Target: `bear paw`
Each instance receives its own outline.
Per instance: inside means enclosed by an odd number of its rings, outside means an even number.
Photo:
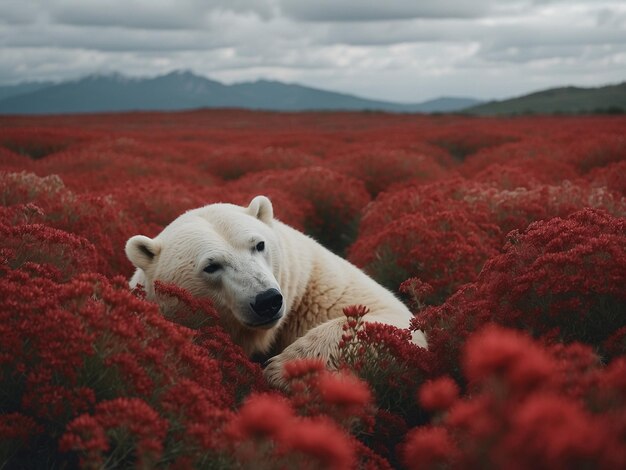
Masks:
[[[284,365],[291,361],[301,359],[319,359],[323,361],[328,369],[334,369],[331,359],[337,356],[340,337],[341,339],[343,319],[340,321],[331,321],[316,327],[287,347],[279,354],[269,359],[264,370],[264,375],[269,384],[278,388],[286,388],[286,380],[284,374]]]

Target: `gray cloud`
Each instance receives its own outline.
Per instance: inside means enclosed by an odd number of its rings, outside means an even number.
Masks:
[[[156,51],[189,50],[219,47],[217,39],[212,36],[192,34],[185,31],[181,32],[177,30],[171,31],[131,30],[123,28],[93,28],[90,35],[86,36],[83,28],[60,26],[39,31],[36,26],[32,26],[33,32],[23,31],[18,32],[10,28],[0,33],[0,39],[5,46],[17,48],[34,48],[41,47],[45,44],[58,49],[78,49],[98,51]]]
[[[0,24],[10,24],[15,25],[32,23],[36,21],[41,11],[37,1],[29,0],[6,0],[0,3]]]
[[[308,1],[294,0],[282,0],[280,3],[281,11],[288,16],[299,20],[325,22],[377,21],[386,20],[403,20],[409,18],[474,18],[482,16],[488,11],[492,2],[488,0],[477,0],[473,1],[461,0],[439,0],[435,2],[410,0],[391,0],[387,1],[371,0],[347,0],[343,1],[329,0]]]
[[[317,0],[115,0],[101,1],[65,0],[5,0],[0,3],[0,84],[26,80],[74,78],[91,73],[117,71],[136,76],[149,76],[184,68],[228,82],[272,78],[398,101],[417,101],[440,95],[467,95],[485,98],[508,96],[562,83],[589,85],[623,80],[626,67],[626,4],[612,0],[526,0],[426,1]]]
[[[78,0],[51,0],[47,7],[54,22],[71,25],[92,26],[109,26],[146,29],[187,29],[202,28],[207,26],[208,21],[212,14],[223,12],[228,12],[242,14],[252,14],[264,18],[271,16],[273,11],[269,0],[213,0],[209,2],[201,0],[108,0],[97,3]]]
[[[486,61],[493,62],[508,62],[520,64],[527,64],[539,61],[553,60],[558,61],[562,64],[574,59],[579,62],[586,62],[591,58],[595,59],[610,58],[620,54],[626,53],[626,46],[593,46],[563,45],[551,46],[538,46],[527,48],[509,47],[511,48],[499,48],[491,50],[487,48],[482,48],[479,52],[478,56]]]
[[[599,27],[615,27],[623,29],[626,29],[626,11],[620,11],[613,8],[602,8],[597,11],[596,16],[596,25]]]

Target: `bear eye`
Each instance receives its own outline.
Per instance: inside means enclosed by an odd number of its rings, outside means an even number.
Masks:
[[[209,274],[214,273],[219,270],[222,269],[222,265],[221,265],[217,263],[211,263],[206,267],[204,268],[204,272],[209,273]]]
[[[257,243],[256,248],[256,250],[260,252],[264,250],[265,246],[265,244],[262,240],[261,242]]]

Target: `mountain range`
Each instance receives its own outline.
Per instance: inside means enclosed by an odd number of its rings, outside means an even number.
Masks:
[[[58,83],[50,82],[29,82],[8,86],[0,86],[0,114],[43,114],[181,110],[204,108],[237,108],[279,111],[334,110],[403,112],[408,113],[448,113],[459,112],[481,115],[504,115],[538,113],[626,112],[626,83],[594,88],[561,87],[500,101],[483,102],[472,98],[443,97],[415,104],[404,104],[364,98],[358,96],[276,81],[262,80],[229,85],[184,71],[176,71],[152,78],[132,78],[119,74],[93,75],[77,80]]]
[[[184,71],[178,71],[153,78],[131,78],[118,74],[89,76],[78,80],[59,83],[26,83],[10,86],[0,87],[0,114],[44,114],[129,111],[140,110],[178,110],[202,108],[237,108],[284,111],[321,110],[370,110],[396,112],[455,112],[481,102],[475,99],[446,97],[415,104],[403,104],[362,98],[357,96],[275,81],[262,80],[229,85]]]

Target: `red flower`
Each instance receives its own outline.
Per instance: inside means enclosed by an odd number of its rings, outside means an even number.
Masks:
[[[291,408],[282,396],[275,395],[254,395],[246,400],[239,412],[227,426],[225,432],[235,446],[236,454],[244,461],[249,462],[280,457],[287,459],[297,458],[300,466],[308,466],[312,457],[316,462],[311,468],[323,467],[340,470],[352,468],[355,459],[353,445],[348,436],[332,421],[327,418],[296,418]],[[247,446],[247,441],[253,443],[253,447]],[[303,461],[297,456],[304,456]],[[267,455],[268,449],[271,455]],[[269,446],[263,444],[267,442]]]
[[[295,418],[292,410],[284,398],[278,395],[263,394],[259,395],[252,395],[246,400],[239,411],[238,415],[230,422],[226,429],[226,433],[233,439],[238,440],[242,440],[254,438],[266,438],[279,440],[293,428],[293,422]]]
[[[446,429],[438,427],[422,427],[414,429],[408,433],[402,448],[402,460],[404,465],[409,469],[421,470],[422,469],[436,469],[453,464],[456,455],[458,451],[454,443],[450,437]]]
[[[497,407],[494,399],[491,395],[483,394],[473,399],[457,401],[446,416],[446,423],[450,428],[459,432],[467,437],[469,449],[465,449],[470,459],[475,447],[480,447],[483,441],[491,436],[498,435],[502,430],[503,425],[501,421],[502,416],[500,414],[503,410]]]
[[[325,373],[320,375],[317,384],[321,396],[324,401],[329,404],[349,408],[364,408],[371,403],[372,396],[370,390],[366,383],[353,376],[346,373],[339,374]]]
[[[163,441],[166,435],[168,425],[166,421],[159,417],[158,413],[143,400],[131,398],[120,398],[101,403],[96,407],[95,418],[106,430],[118,428],[127,429],[133,437],[137,439],[136,450],[139,459],[158,460],[163,449]]]
[[[505,439],[499,453],[502,464],[514,468],[529,468],[564,469],[587,466],[595,466],[604,459],[605,446],[612,439],[607,434],[608,429],[598,420],[585,412],[579,404],[562,396],[550,395],[536,395],[519,406],[511,420],[512,429]]]
[[[96,462],[92,460],[101,460],[101,454],[109,449],[109,445],[104,428],[95,417],[88,415],[81,415],[68,424],[65,434],[61,438],[59,442],[59,448],[62,452],[77,451],[85,454],[92,464]]]
[[[0,414],[0,440],[5,441],[15,440],[22,441],[26,441],[37,434],[41,433],[43,429],[37,424],[35,420],[28,416],[16,412],[14,413]]]
[[[399,292],[406,295],[409,299],[411,303],[410,306],[416,311],[422,310],[426,305],[426,299],[432,295],[434,291],[433,287],[429,284],[416,277],[411,277],[400,284],[399,288]]]
[[[459,396],[459,386],[449,377],[443,377],[427,382],[419,389],[418,398],[420,405],[425,409],[429,411],[444,411],[450,408]]]
[[[369,312],[369,307],[362,305],[351,305],[343,308],[343,313],[348,319],[352,318],[357,319],[362,317]]]
[[[327,468],[335,470],[346,470],[354,468],[355,454],[350,438],[336,425],[332,421],[324,419],[311,419],[295,422],[283,437],[281,443],[287,451],[305,454],[309,458],[314,458],[317,463],[313,468]]]
[[[484,383],[490,378],[497,378],[505,381],[511,388],[511,392],[519,393],[551,385],[555,379],[557,370],[556,365],[547,353],[539,347],[527,336],[517,332],[492,325],[471,336],[467,343],[463,360],[465,374],[471,383]]]

